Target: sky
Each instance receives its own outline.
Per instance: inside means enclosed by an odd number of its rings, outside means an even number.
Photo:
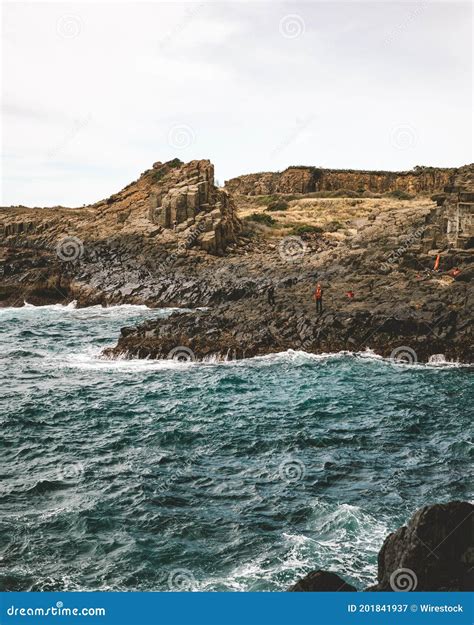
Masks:
[[[406,170],[418,165],[457,166],[472,162],[472,9],[469,3],[429,1],[313,2],[238,2],[222,0],[218,2],[6,2],[2,3],[1,160],[2,172],[1,205],[79,206],[105,198],[135,180],[156,161],[210,159],[214,164],[218,182],[246,173],[281,170],[292,164],[336,168]]]

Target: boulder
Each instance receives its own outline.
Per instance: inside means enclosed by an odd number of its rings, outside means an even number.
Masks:
[[[415,513],[408,523],[387,537],[378,555],[378,583],[370,590],[385,591],[398,590],[439,591],[465,591],[473,589],[472,573],[474,562],[474,507],[470,502],[454,501],[446,504],[437,504],[423,507]]]
[[[407,524],[388,536],[385,540],[378,556],[378,582],[364,590],[372,591],[474,591],[473,569],[474,563],[474,507],[470,502],[453,501],[445,504],[435,504],[421,508],[414,514]],[[311,572],[288,589],[293,592],[338,591],[357,591],[354,587],[333,572],[317,570]]]

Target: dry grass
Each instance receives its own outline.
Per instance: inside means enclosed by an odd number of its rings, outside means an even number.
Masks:
[[[237,197],[238,216],[244,220],[254,214],[270,215],[276,222],[272,227],[259,225],[258,230],[263,234],[269,236],[282,236],[294,231],[300,227],[308,226],[321,229],[322,231],[334,233],[335,238],[344,238],[344,235],[352,235],[356,233],[360,222],[375,218],[377,214],[387,211],[402,211],[411,207],[424,206],[432,204],[430,199],[421,197],[409,200],[398,200],[391,198],[322,198],[302,197],[297,199],[287,200],[288,209],[279,211],[268,211],[266,205],[258,197]]]

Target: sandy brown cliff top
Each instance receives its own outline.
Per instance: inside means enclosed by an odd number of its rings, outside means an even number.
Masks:
[[[355,191],[364,191],[380,193],[389,192],[397,190],[415,194],[423,193],[428,194],[438,192],[451,183],[456,170],[455,168],[418,167],[410,171],[392,172],[348,169],[344,170],[319,168],[307,166],[291,166],[281,172],[264,172],[239,176],[225,182],[225,188],[232,193],[247,195],[262,195],[276,193],[307,193],[321,191],[331,191],[343,189]]]

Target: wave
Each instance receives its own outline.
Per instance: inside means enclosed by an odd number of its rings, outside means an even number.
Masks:
[[[79,312],[84,311],[99,311],[109,313],[117,310],[126,311],[165,310],[180,310],[175,308],[163,309],[153,309],[145,305],[133,304],[123,304],[106,306],[96,305],[78,308],[76,299],[66,304],[57,304],[37,305],[31,304],[25,301],[23,306],[19,307],[8,307],[0,308],[0,312],[15,312],[17,313],[23,311],[53,311],[64,312],[75,311]]]
[[[227,356],[213,355],[200,360],[178,361],[180,360],[130,357],[106,358],[101,355],[102,348],[91,348],[86,351],[56,357],[55,361],[61,360],[64,366],[87,370],[118,370],[126,372],[170,370],[182,371],[197,367],[246,367],[251,366],[262,367],[282,365],[300,366],[313,363],[326,363],[337,360],[345,359],[354,359],[361,362],[377,363],[383,366],[398,367],[417,370],[430,369],[441,370],[455,368],[472,368],[472,364],[453,362],[442,359],[438,359],[432,362],[407,364],[395,362],[389,358],[385,358],[368,350],[361,352],[340,351],[315,354],[299,350],[289,350],[282,352],[240,359],[235,359]]]
[[[24,301],[24,306],[21,308],[28,309],[34,309],[38,308],[44,310],[72,310],[76,309],[78,301],[74,300],[66,305],[60,304],[55,304],[39,306],[34,305]],[[18,310],[18,308],[6,308],[5,310]]]
[[[272,562],[269,558],[269,554],[265,551],[255,558],[236,567],[225,576],[213,577],[197,582],[192,590],[207,591],[214,590],[249,591],[268,590],[268,583],[272,585],[272,590],[284,590],[311,571],[317,568],[333,570],[347,580],[362,588],[373,582],[376,578],[377,554],[389,530],[386,523],[357,506],[346,504],[329,504],[318,499],[313,502],[313,512],[303,535],[298,529],[290,527],[281,534],[280,538],[282,551],[277,559]],[[366,563],[361,566],[361,559]]]
[[[91,348],[89,350],[75,354],[70,354],[66,356],[60,356],[56,358],[56,364],[58,360],[66,367],[75,368],[82,370],[96,370],[130,372],[169,370],[182,370],[202,363],[192,362],[182,362],[173,360],[143,359],[136,358],[132,359],[124,358],[111,359],[100,356],[103,349]]]

